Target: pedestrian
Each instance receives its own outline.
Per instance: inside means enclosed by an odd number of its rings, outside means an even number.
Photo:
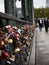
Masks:
[[[48,32],[48,21],[47,16],[44,21],[45,31]]]
[[[38,22],[39,24],[39,28],[41,32],[42,30],[43,23],[41,19],[39,19]]]

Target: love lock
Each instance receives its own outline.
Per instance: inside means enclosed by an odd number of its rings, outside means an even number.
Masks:
[[[0,49],[0,57],[2,55],[2,51]]]

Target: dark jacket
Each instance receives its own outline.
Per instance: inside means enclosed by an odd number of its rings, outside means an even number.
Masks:
[[[48,27],[48,19],[46,20],[44,20],[44,26],[47,27]]]

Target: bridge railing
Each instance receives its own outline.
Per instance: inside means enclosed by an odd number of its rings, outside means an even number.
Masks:
[[[32,24],[32,22],[28,22],[24,20],[19,19],[12,15],[3,13],[0,12],[0,18],[9,20],[16,21],[16,23],[28,24]]]
[[[3,22],[4,25],[5,21],[6,21],[5,27],[7,24],[7,23],[7,22],[11,22],[12,23],[8,23],[9,24],[13,23],[14,21],[15,23],[16,21],[16,26],[20,27],[24,25],[25,25],[24,28],[28,27],[27,29],[29,30],[24,29],[26,30],[22,32],[22,36],[21,34],[20,37],[21,40],[14,40],[19,43],[16,44],[20,43],[21,47],[19,50],[21,49],[22,50],[18,52],[16,51],[15,51],[14,56],[15,54],[15,61],[14,61],[16,63],[13,64],[21,65],[27,65],[29,61],[29,58],[31,53],[32,39],[33,36],[32,27],[31,25],[34,24],[32,22],[28,22],[20,19],[18,19],[14,16],[8,14],[2,13],[0,11],[0,21]],[[3,65],[7,65],[9,61],[11,64],[9,65],[12,65],[13,63],[13,61],[11,59],[9,59],[11,57],[13,58],[13,54],[12,56],[8,57],[9,58],[5,60],[3,62],[1,61],[3,64],[1,65],[5,64]],[[8,50],[6,49],[9,53],[10,50],[8,48]],[[26,24],[30,25],[29,26],[29,28],[27,25]],[[12,52],[14,51],[10,52],[10,53],[14,53]],[[14,26],[15,24],[13,25],[11,26]],[[11,49],[13,47],[9,48]],[[34,25],[33,28],[34,30]],[[17,49],[13,49],[15,50],[16,50]],[[16,33],[15,35],[17,35]],[[9,41],[7,42],[9,43]],[[1,25],[1,24],[0,23],[0,25]],[[7,33],[8,33],[8,32],[7,31]],[[14,31],[14,33],[15,33],[15,32]],[[5,33],[4,32],[4,34],[5,34]],[[7,41],[7,40],[6,39],[6,41]],[[7,44],[7,46],[8,46],[8,45]],[[10,46],[11,45],[9,45],[9,46]],[[12,62],[12,63],[11,63],[11,62]]]

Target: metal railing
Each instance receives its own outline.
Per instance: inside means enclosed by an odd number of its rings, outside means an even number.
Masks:
[[[5,19],[16,21],[16,22],[26,24],[34,24],[32,22],[28,22],[24,20],[18,19],[16,17],[9,14],[1,13],[0,11],[0,18]]]
[[[16,64],[21,65],[27,65],[29,63],[29,59],[26,58],[30,57],[31,52],[30,48],[31,50],[31,46],[32,40],[28,40],[31,41],[30,44],[31,45],[26,47],[28,48],[21,47],[23,48],[20,52],[16,54],[16,57],[19,58],[15,60]],[[18,19],[16,17],[9,14],[1,13],[0,11],[0,19],[3,20],[3,19],[8,20],[12,20],[14,23],[14,20],[17,24],[18,22],[18,26],[20,24],[24,25],[29,24],[27,25],[32,25],[33,23],[32,22],[28,22],[24,20]],[[30,33],[29,36],[30,38],[28,39],[32,38],[32,36]],[[5,61],[2,65],[4,64],[5,65],[4,63],[6,63],[6,59]],[[6,20],[6,22],[7,22],[7,21]],[[30,32],[31,32],[31,31],[30,30]],[[28,50],[25,50],[26,49]],[[29,55],[29,53],[30,53],[30,54]],[[24,59],[23,60],[23,58],[24,58]]]

